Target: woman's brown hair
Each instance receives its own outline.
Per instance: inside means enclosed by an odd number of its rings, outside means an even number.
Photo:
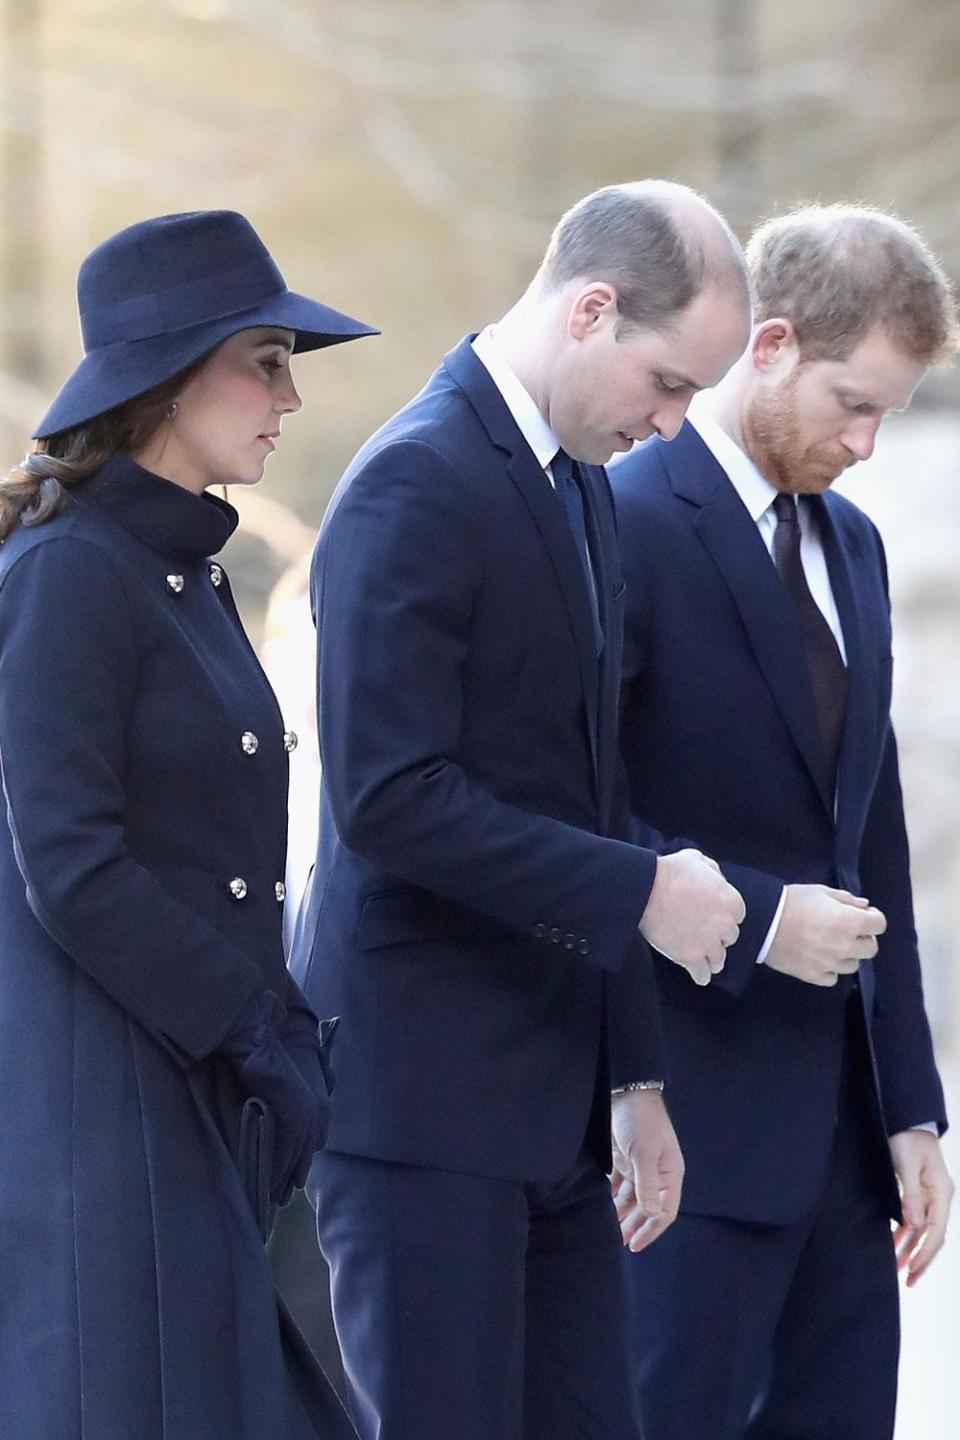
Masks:
[[[138,453],[170,415],[170,407],[182,387],[207,361],[206,354],[180,372],[146,392],[75,427],[37,441],[34,450],[19,464],[0,476],[0,542],[19,524],[30,526],[44,523],[59,511],[69,491],[117,453]]]

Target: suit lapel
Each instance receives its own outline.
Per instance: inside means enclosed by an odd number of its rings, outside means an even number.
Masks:
[[[444,358],[444,367],[468,397],[494,445],[500,452],[507,475],[523,496],[547,550],[557,578],[577,652],[583,689],[595,783],[599,795],[597,724],[599,669],[590,603],[583,567],[561,504],[543,470],[517,426],[491,376],[472,350],[473,336],[469,336]]]
[[[677,438],[663,449],[663,457],[675,494],[699,507],[693,526],[730,591],[760,669],[824,805],[832,818],[834,809],[801,633],[786,593],[758,529],[720,465],[690,424],[686,422]]]

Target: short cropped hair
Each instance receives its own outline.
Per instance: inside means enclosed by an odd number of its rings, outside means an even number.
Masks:
[[[946,359],[956,350],[958,341],[956,312],[950,280],[917,232],[898,218],[867,206],[839,204],[806,206],[765,222],[753,234],[746,247],[758,323],[777,317],[791,321],[804,358],[845,360],[870,329],[880,324],[898,349],[928,365]]]
[[[604,187],[579,201],[562,217],[555,228],[537,276],[541,288],[548,293],[578,278],[606,281],[616,289],[618,300],[618,331],[638,329],[661,330],[706,287],[731,285],[748,297],[749,287],[741,247],[724,219],[713,210],[718,226],[718,241],[706,246],[695,225],[684,226],[655,181]],[[709,211],[711,207],[691,190],[686,192]]]

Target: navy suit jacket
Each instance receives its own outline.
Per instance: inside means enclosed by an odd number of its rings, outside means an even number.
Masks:
[[[506,1178],[557,1178],[573,1164],[585,1139],[606,1166],[609,1081],[664,1073],[651,957],[636,931],[655,873],[656,856],[633,845],[616,741],[623,597],[610,492],[602,469],[584,471],[587,517],[606,644],[599,662],[584,572],[560,503],[468,338],[450,353],[422,392],[364,446],[339,485],[321,529],[312,570],[312,598],[318,633],[319,725],[323,772],[318,858],[294,937],[291,967],[310,995],[341,1016],[329,1147],[349,1153]]]
[[[672,444],[654,437],[611,471],[627,594],[622,739],[637,840],[664,853],[693,843],[717,859],[746,902],[747,918],[722,974],[702,991],[675,965],[656,959],[670,1071],[670,1108],[687,1161],[684,1210],[772,1223],[797,1219],[812,1207],[825,1174],[833,1132],[843,1047],[845,1001],[852,987],[860,993],[869,1030],[874,1121],[881,1136],[946,1116],[922,996],[895,739],[890,725],[891,641],[885,562],[879,534],[862,512],[834,492],[812,500],[848,654],[849,692],[834,804],[821,745],[800,630],[760,532],[717,461],[688,422]],[[889,920],[879,956],[833,990],[811,986],[755,964],[785,883],[824,883],[867,896]],[[899,1207],[889,1165],[884,1170],[891,1214]]]

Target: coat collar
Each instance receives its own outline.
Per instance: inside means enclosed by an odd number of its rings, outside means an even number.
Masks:
[[[219,498],[208,494],[199,496],[145,469],[124,454],[116,454],[69,492],[77,502],[107,514],[131,534],[158,553],[176,558],[201,560],[221,549],[237,527],[240,518],[234,508]]]

